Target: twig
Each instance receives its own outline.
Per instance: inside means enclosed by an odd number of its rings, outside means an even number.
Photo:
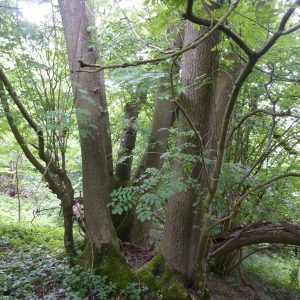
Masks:
[[[265,187],[265,186],[269,185],[274,182],[288,177],[300,177],[300,173],[286,173],[288,174],[284,174],[277,176],[276,176],[268,180],[264,181],[260,184],[259,184],[252,188],[247,189],[241,197],[235,201],[231,211],[228,215],[221,218],[214,223],[211,227],[211,229],[229,219],[230,219],[235,216],[245,198],[255,191]]]
[[[265,109],[257,109],[249,113],[242,118],[237,125],[234,126],[229,134],[226,145],[227,148],[228,146],[230,141],[235,131],[248,119],[253,116],[261,113],[273,116],[282,117],[287,117],[289,116],[295,118],[300,119],[300,116],[293,115],[290,110],[281,112],[272,112]]]
[[[79,64],[81,68],[90,67],[95,69],[93,70],[78,70],[75,72],[98,72],[106,69],[125,68],[129,67],[133,67],[146,64],[154,63],[158,63],[162,61],[176,57],[186,52],[195,48],[217,30],[218,30],[221,25],[233,11],[237,5],[239,1],[235,1],[230,7],[226,13],[217,21],[212,25],[215,25],[206,32],[194,41],[182,49],[173,53],[163,56],[156,58],[145,60],[140,60],[131,62],[127,62],[118,64],[103,65],[99,64],[90,64],[86,63],[81,59],[78,60]]]
[[[119,5],[119,1],[118,0],[114,0],[114,1],[117,5],[119,9],[123,15],[128,24],[128,25],[133,33],[139,41],[140,41],[148,47],[154,49],[159,52],[165,54],[167,54],[175,52],[175,50],[173,49],[169,50],[165,50],[155,45],[154,45],[147,41],[142,38],[137,32],[132,24],[131,20],[128,17],[124,9]]]

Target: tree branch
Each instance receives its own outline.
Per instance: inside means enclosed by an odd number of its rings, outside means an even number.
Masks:
[[[216,161],[214,169],[212,173],[211,184],[211,189],[205,200],[206,202],[210,204],[213,202],[218,186],[224,156],[226,149],[226,143],[227,133],[232,113],[240,91],[243,85],[252,71],[256,63],[275,43],[278,38],[275,32],[275,35],[262,47],[260,51],[256,53],[254,52],[249,56],[249,60],[237,79],[234,85],[224,116],[222,123],[220,138],[218,143],[218,147]],[[283,29],[286,23],[292,14],[295,10],[295,7],[291,7],[284,15],[279,25],[279,29]],[[297,4],[300,3],[300,0],[297,0]]]
[[[28,160],[29,160],[40,173],[44,173],[45,169],[43,165],[37,160],[28,147],[23,137],[20,133],[15,123],[8,104],[4,90],[4,87],[2,81],[0,81],[0,93],[1,103],[3,107],[5,115],[7,119],[9,125],[19,145],[23,151]]]
[[[210,29],[194,41],[182,49],[166,55],[156,58],[145,60],[139,60],[131,62],[127,62],[118,64],[111,64],[107,65],[95,64],[90,64],[85,62],[81,59],[78,59],[78,62],[81,68],[87,68],[85,67],[95,68],[95,70],[78,70],[75,72],[98,72],[106,69],[125,68],[129,67],[133,67],[146,64],[154,63],[158,63],[165,60],[178,57],[184,53],[195,48],[217,30],[218,30],[221,25],[228,17],[233,11],[238,3],[236,0],[230,7],[226,13],[217,21],[213,25]]]
[[[152,44],[146,40],[143,39],[137,32],[132,24],[131,20],[128,17],[124,9],[123,10],[119,3],[119,0],[114,0],[114,1],[118,7],[125,19],[132,32],[140,42],[141,42],[148,47],[154,49],[159,52],[163,54],[167,54],[172,53],[176,50],[173,49],[167,50],[165,50],[157,46]]]
[[[233,40],[248,56],[248,57],[253,56],[254,52],[241,37],[226,25],[224,24],[220,24],[218,29],[220,30]],[[215,19],[210,19],[195,15],[192,11],[193,1],[188,1],[186,12],[183,14],[183,18],[184,18],[194,23],[208,27],[210,27],[212,24],[215,25],[220,22]],[[237,1],[232,4],[232,6],[237,7],[239,1]]]
[[[47,164],[51,161],[51,157],[45,153],[45,147],[44,136],[42,131],[34,120],[28,112],[27,110],[18,96],[13,86],[6,75],[1,67],[0,68],[0,79],[3,83],[5,87],[11,98],[17,106],[24,118],[30,126],[35,132],[38,138],[38,149],[39,157]],[[51,166],[50,167],[53,172],[57,173],[57,171],[58,171],[53,162],[51,162]]]
[[[274,225],[269,223],[262,222],[259,224],[254,224],[244,227],[232,230],[233,231],[218,234],[213,237],[213,245],[210,251],[210,257],[215,259],[221,257],[226,254],[243,247],[249,245],[261,243],[281,243],[295,245],[300,245],[300,241],[299,237],[300,233],[300,226],[296,224],[288,223],[282,223],[278,225]]]
[[[280,22],[277,30],[274,34],[260,49],[257,53],[258,56],[260,57],[266,53],[276,42],[280,36],[285,35],[296,30],[300,28],[300,25],[293,27],[289,29],[285,32],[284,30],[287,23],[290,18],[296,9],[296,5],[300,6],[300,0],[298,0],[294,3],[296,4],[290,8],[283,16]]]
[[[290,111],[289,110],[285,112],[276,112],[274,113],[265,109],[257,109],[253,111],[244,116],[239,122],[238,124],[233,127],[228,137],[226,147],[227,147],[235,131],[249,118],[255,115],[262,113],[277,117],[285,117],[290,116],[296,118],[300,118],[299,116],[292,115]]]
[[[211,227],[212,228],[220,224],[229,219],[233,218],[237,213],[242,203],[245,199],[248,196],[252,193],[271,184],[272,183],[284,178],[291,177],[299,177],[300,179],[300,173],[288,173],[280,175],[274,177],[259,184],[252,188],[247,189],[242,196],[238,199],[234,203],[230,213],[226,216],[223,217],[215,222]]]

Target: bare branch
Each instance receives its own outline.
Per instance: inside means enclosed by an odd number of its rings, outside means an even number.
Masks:
[[[282,35],[286,35],[294,32],[299,29],[300,29],[300,24],[298,24],[282,32]]]
[[[297,0],[293,6],[289,9],[288,10],[283,16],[277,30],[274,34],[260,49],[257,53],[258,56],[260,57],[266,53],[276,42],[280,36],[284,35],[290,32],[292,32],[300,28],[300,26],[296,26],[289,29],[285,32],[284,30],[287,23],[290,18],[295,11],[296,9],[296,5],[300,6],[300,0]]]
[[[51,157],[45,153],[45,146],[43,133],[41,129],[40,129],[38,125],[31,116],[27,110],[18,96],[13,86],[9,80],[1,67],[0,68],[0,79],[3,83],[11,98],[17,106],[24,118],[30,126],[35,132],[38,138],[38,150],[40,158],[47,164],[51,161]],[[58,171],[55,166],[55,165],[52,161],[51,164],[51,170],[57,173]]]
[[[28,147],[23,137],[20,133],[18,128],[15,124],[14,119],[10,110],[9,105],[7,101],[6,96],[4,91],[4,87],[2,81],[0,81],[0,98],[4,111],[6,117],[9,125],[17,141],[24,153],[27,158],[34,166],[40,173],[44,173],[45,169],[43,165],[38,161]]]

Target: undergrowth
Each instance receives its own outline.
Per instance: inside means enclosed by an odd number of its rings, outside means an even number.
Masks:
[[[263,254],[261,253],[252,256],[247,259],[243,262],[245,269],[250,274],[253,279],[260,281],[264,281],[275,286],[285,288],[298,293],[300,292],[300,261],[294,256],[282,256],[278,254],[274,253],[267,253]]]
[[[0,195],[0,299],[6,295],[12,299],[101,299],[130,299],[134,300],[145,299],[160,299],[161,295],[151,292],[146,286],[139,283],[133,282],[122,288],[118,287],[109,277],[97,275],[89,270],[83,270],[78,266],[70,267],[64,258],[63,241],[63,229],[58,218],[53,217],[54,213],[46,211],[46,214],[38,216],[32,223],[32,202],[24,199],[22,205],[22,222],[16,222],[16,199]],[[257,282],[266,282],[266,285],[274,286],[300,293],[299,260],[294,256],[284,256],[273,253],[264,254],[260,253],[249,257],[242,263],[247,274],[251,275],[251,279]],[[75,229],[75,238],[77,242],[80,237]]]
[[[0,296],[8,296],[13,299],[87,299],[97,297],[93,299],[127,299],[138,300],[147,295],[147,299],[159,299],[159,295],[149,291],[147,287],[141,284],[132,282],[123,288],[120,288],[106,276],[95,275],[91,270],[83,270],[79,266],[69,267],[64,257],[63,246],[63,229],[52,224],[46,224],[34,226],[30,223],[14,223],[0,219]]]

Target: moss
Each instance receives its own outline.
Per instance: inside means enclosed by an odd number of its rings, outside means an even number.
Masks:
[[[162,299],[169,300],[176,299],[181,300],[185,300],[190,299],[190,296],[186,287],[184,283],[184,280],[176,271],[172,270],[166,266],[165,265],[165,269],[164,273],[161,278],[160,282],[160,286],[162,294]]]
[[[100,265],[100,269],[99,270],[101,274],[106,275],[120,288],[124,288],[130,283],[135,282],[135,275],[128,265],[126,265],[125,261],[122,255],[116,250],[111,246],[106,248],[102,257],[102,261]]]
[[[147,286],[151,292],[155,292],[159,290],[159,282],[152,272],[151,272],[145,268],[143,268],[136,271],[136,275],[139,282]]]
[[[131,269],[126,263],[124,258],[119,251],[115,249],[112,245],[106,245],[102,247],[100,254],[95,248],[94,251],[94,256],[93,267],[97,275],[104,275],[108,276],[113,283],[117,285],[118,288],[124,288],[130,283],[136,281],[136,277],[134,272]],[[89,242],[86,247],[82,252],[78,260],[79,264],[85,269],[91,268],[92,262],[92,254]]]
[[[166,288],[162,288],[162,299],[165,300],[189,300],[190,298],[190,296],[187,290],[187,289],[182,282],[175,280],[173,282],[171,281]]]
[[[169,300],[175,299],[178,300],[186,300],[190,298],[187,288],[185,287],[184,280],[179,274],[167,267],[163,255],[159,253],[145,266],[136,272],[139,280],[146,285],[151,289],[160,289],[162,294],[162,299]]]
[[[153,258],[146,266],[146,268],[150,271],[155,275],[159,275],[163,274],[165,267],[165,261],[163,256],[161,253],[157,253]]]

